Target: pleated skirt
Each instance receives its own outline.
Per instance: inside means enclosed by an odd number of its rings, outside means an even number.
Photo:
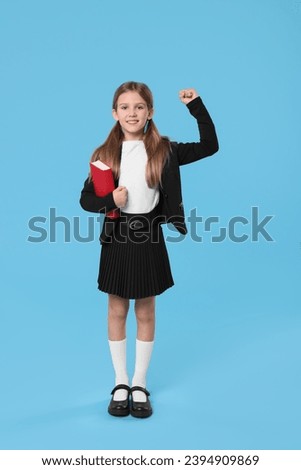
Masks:
[[[98,281],[98,290],[128,299],[136,299],[159,295],[167,289],[174,285],[169,259],[161,226],[154,224],[146,234],[139,231],[132,231],[128,223],[117,223],[111,241],[102,245],[100,259]]]

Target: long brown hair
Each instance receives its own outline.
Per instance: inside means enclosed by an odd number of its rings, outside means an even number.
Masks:
[[[146,180],[149,187],[154,187],[161,183],[161,179],[162,171],[168,157],[170,149],[170,142],[168,138],[160,135],[159,132],[152,119],[149,119],[143,138],[148,159],[146,170]],[[120,174],[120,150],[124,136],[119,121],[117,121],[103,144],[94,151],[91,158],[91,162],[100,160],[111,167],[115,178],[118,179]],[[153,97],[151,92],[146,84],[138,82],[130,81],[124,83],[117,88],[114,95],[112,109],[117,110],[117,102],[120,95],[131,90],[137,92],[146,103],[149,110],[153,110]]]

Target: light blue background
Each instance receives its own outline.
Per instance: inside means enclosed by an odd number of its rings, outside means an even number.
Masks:
[[[2,0],[0,19],[1,59],[1,326],[1,416],[0,447],[8,449],[300,449],[300,286],[301,264],[300,197],[300,85],[301,3],[290,0],[188,0],[184,2],[79,0]],[[182,169],[182,180],[186,213],[195,206],[202,217],[217,216],[221,219],[208,234],[198,227],[204,242],[195,244],[189,235],[182,243],[167,243],[176,285],[158,299],[156,342],[148,379],[155,414],[150,420],[114,419],[106,411],[113,382],[113,373],[107,344],[106,295],[98,292],[96,284],[99,254],[98,223],[94,243],[78,243],[72,235],[70,243],[65,243],[62,223],[57,225],[56,242],[29,243],[28,220],[37,215],[48,218],[51,206],[72,222],[79,216],[82,237],[87,233],[88,214],[77,204],[92,150],[102,142],[112,125],[111,100],[115,88],[125,80],[146,81],[154,92],[156,109],[155,121],[161,133],[181,142],[197,138],[196,124],[177,97],[179,88],[197,87],[215,123],[220,143],[219,154]],[[237,235],[247,233],[250,237],[243,244],[226,241],[212,244],[211,238],[235,216],[250,218],[252,207],[259,206],[259,218],[274,215],[266,227],[274,241],[269,243],[261,236],[252,243],[250,225],[236,225]],[[135,323],[131,309],[128,327],[128,355],[131,374],[134,360]]]

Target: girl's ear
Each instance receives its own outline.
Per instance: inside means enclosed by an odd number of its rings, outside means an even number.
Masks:
[[[152,108],[149,112],[148,119],[152,119],[152,118],[154,114],[154,109]]]
[[[116,110],[114,109],[112,109],[112,114],[114,119],[117,121],[119,120],[117,114]]]

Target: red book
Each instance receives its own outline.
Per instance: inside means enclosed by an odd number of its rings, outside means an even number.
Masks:
[[[90,162],[90,166],[92,179],[96,196],[103,197],[115,190],[115,186],[113,174],[111,168],[99,160],[94,162]],[[119,217],[119,209],[114,209],[106,214],[106,216],[112,219],[115,219]]]

